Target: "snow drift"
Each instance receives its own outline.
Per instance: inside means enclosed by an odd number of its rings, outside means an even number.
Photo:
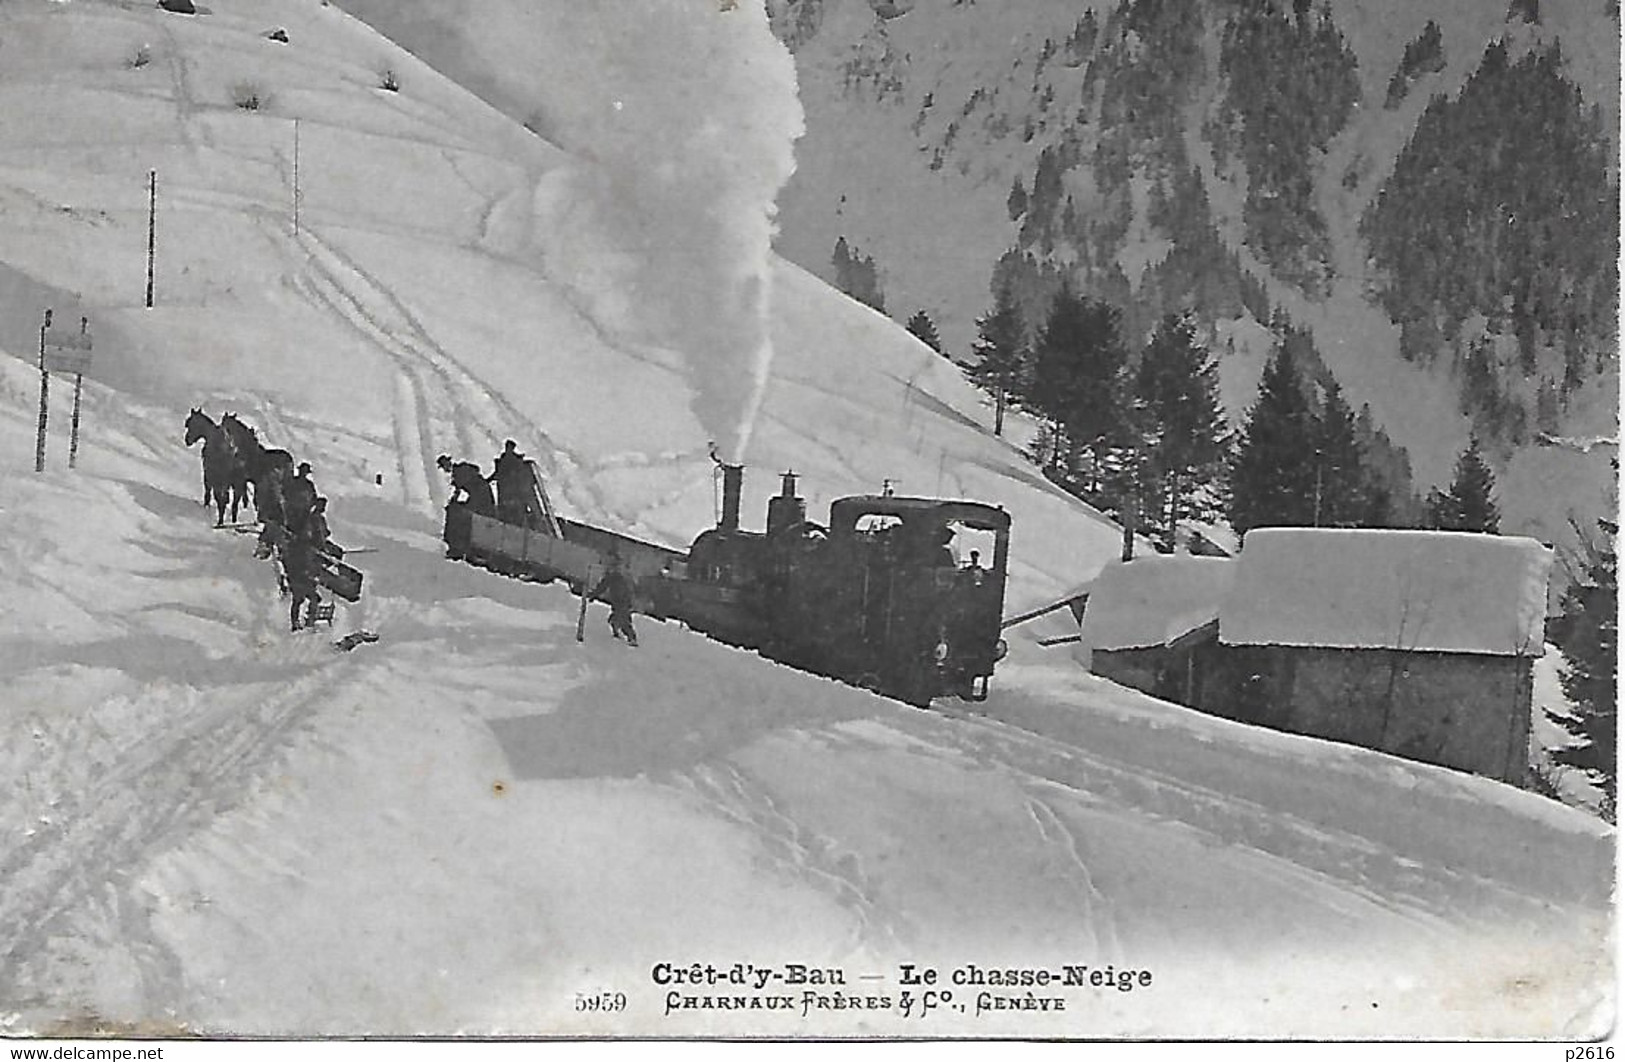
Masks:
[[[1220,639],[1229,644],[1272,644],[1538,656],[1543,643],[1548,580],[1553,552],[1530,538],[1461,532],[1331,529],[1265,528],[1249,534],[1239,558],[1232,592],[1221,613]]]

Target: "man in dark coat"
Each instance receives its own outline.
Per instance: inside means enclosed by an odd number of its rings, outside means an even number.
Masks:
[[[285,597],[291,593],[287,581],[283,553],[288,541],[288,533],[281,523],[267,520],[258,538],[254,555],[259,560],[273,559],[277,569],[279,590],[281,595]]]
[[[625,571],[619,553],[613,550],[608,557],[608,569],[592,592],[592,596],[604,601],[610,606],[609,625],[614,637],[618,640],[624,635],[629,645],[635,647],[639,644],[632,622],[633,590],[632,581]]]
[[[286,506],[284,498],[285,471],[272,466],[263,472],[254,482],[254,503],[258,514],[264,526],[268,529],[274,525],[286,526]]]
[[[300,611],[302,602],[307,604],[304,626],[314,626],[317,606],[321,600],[317,589],[318,563],[315,549],[307,536],[297,533],[288,538],[281,550],[283,573],[291,597],[290,612],[290,629],[295,632],[301,630]]]
[[[283,490],[283,503],[285,524],[291,533],[297,535],[316,500],[318,493],[310,476],[311,466],[307,463],[300,463],[295,476],[284,483]]]
[[[342,560],[344,553],[343,549],[331,541],[329,527],[325,514],[328,500],[324,497],[317,497],[311,507],[300,533],[314,551]]]
[[[536,487],[534,474],[523,454],[518,451],[515,441],[510,439],[505,442],[504,450],[495,460],[491,481],[495,483],[497,494],[497,508],[502,521],[531,527],[539,526],[536,499]]]

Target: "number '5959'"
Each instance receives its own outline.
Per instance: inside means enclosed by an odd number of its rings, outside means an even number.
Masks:
[[[578,1012],[620,1012],[626,1008],[627,998],[624,992],[614,992],[604,991],[596,993],[576,993],[574,1009]]]

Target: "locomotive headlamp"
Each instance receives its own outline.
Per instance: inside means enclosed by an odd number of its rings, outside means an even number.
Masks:
[[[938,665],[945,664],[950,656],[950,646],[946,640],[942,640],[937,643],[934,652],[935,659]]]
[[[1008,643],[1002,638],[996,641],[994,648],[994,661],[1002,660],[1008,652]]]

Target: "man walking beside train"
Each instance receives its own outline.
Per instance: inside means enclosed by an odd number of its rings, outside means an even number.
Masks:
[[[624,636],[629,646],[638,647],[638,640],[633,624],[633,589],[631,580],[625,571],[618,550],[612,549],[608,557],[608,569],[592,592],[592,596],[604,601],[610,606],[609,625],[614,637],[618,640]]]

